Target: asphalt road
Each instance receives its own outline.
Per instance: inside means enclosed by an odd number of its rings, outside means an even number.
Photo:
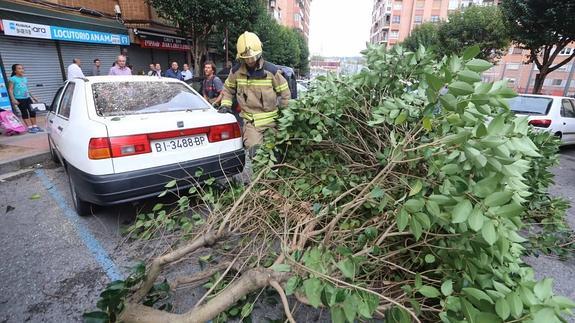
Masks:
[[[127,243],[121,234],[121,228],[132,221],[139,210],[152,207],[158,200],[151,199],[136,205],[126,205],[115,207],[97,208],[94,216],[80,218],[72,211],[67,179],[62,169],[47,163],[43,169],[29,172],[0,183],[0,322],[79,322],[83,312],[93,308],[100,292],[108,282],[124,275],[132,264],[146,255],[163,252],[162,242]],[[537,258],[530,257],[525,260],[535,269],[538,278],[553,277],[555,281],[554,288],[556,293],[575,299],[575,257],[563,262],[552,257],[541,256]],[[563,196],[573,202],[575,195],[575,147],[561,150],[561,164],[553,171],[558,175],[551,193]],[[308,322],[327,321],[325,313],[304,310],[299,313],[299,320]],[[575,229],[575,208],[568,210],[568,219],[571,226]],[[187,304],[194,304],[189,299],[174,302],[175,306]],[[267,312],[281,313],[279,305]],[[254,317],[254,322],[262,321]]]

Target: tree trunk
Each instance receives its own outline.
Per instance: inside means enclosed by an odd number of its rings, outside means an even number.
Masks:
[[[203,36],[198,36],[194,38],[194,48],[193,46],[194,55],[193,60],[194,58],[194,75],[195,77],[199,77],[203,71],[203,67],[201,66],[202,62],[202,57],[203,55],[206,51],[205,47],[206,47],[205,41],[200,38]]]
[[[541,94],[541,91],[547,74],[540,71],[540,73],[536,74],[534,86],[532,93],[533,94]]]

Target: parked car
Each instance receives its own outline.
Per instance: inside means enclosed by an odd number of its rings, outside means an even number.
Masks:
[[[528,116],[529,124],[541,130],[547,131],[561,138],[563,144],[575,144],[575,99],[566,97],[542,95],[520,95],[509,100],[510,108],[518,115],[524,115]]]
[[[110,205],[156,196],[165,190],[165,184],[177,178],[176,189],[182,191],[209,177],[219,178],[236,174],[243,170],[244,154],[240,128],[232,115],[219,113],[195,91],[189,85],[175,79],[140,76],[98,76],[69,81],[57,92],[47,117],[47,129],[50,148],[53,158],[63,163],[69,180],[72,197],[77,214],[82,215],[90,214],[91,204]]]

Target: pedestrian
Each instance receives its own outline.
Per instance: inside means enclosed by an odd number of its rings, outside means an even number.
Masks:
[[[28,128],[28,132],[31,133],[43,132],[44,130],[37,126],[36,119],[36,113],[33,111],[31,106],[32,102],[37,103],[38,101],[31,93],[28,87],[28,79],[24,75],[24,68],[22,64],[14,64],[12,67],[12,72],[9,79],[8,90],[11,101],[15,108],[19,109],[22,119]]]
[[[156,75],[155,66],[155,64],[154,63],[150,63],[149,66],[149,70],[147,74],[149,76],[151,76]]]
[[[111,67],[108,75],[113,75],[117,76],[122,75],[132,75],[131,70],[130,68],[126,66],[126,57],[120,54],[117,58],[115,66]]]
[[[214,63],[210,61],[204,62],[204,70],[205,78],[202,84],[202,93],[204,98],[214,106],[219,106],[222,99],[221,93],[223,89],[223,83],[219,77],[215,75],[216,67]]]
[[[183,65],[183,70],[181,73],[183,77],[184,82],[185,81],[189,80],[193,78],[193,71],[189,69],[189,64],[185,63]]]
[[[171,68],[166,71],[165,73],[165,77],[178,79],[179,80],[183,80],[183,77],[181,71],[177,68],[179,68],[178,63],[174,61],[174,62],[171,63]]]
[[[268,129],[275,129],[278,115],[278,96],[282,98],[279,101],[279,107],[286,107],[291,96],[289,86],[280,69],[275,65],[265,61],[262,57],[262,45],[258,36],[250,32],[245,32],[237,40],[237,57],[240,63],[232,67],[229,76],[224,83],[223,94],[219,111],[222,113],[231,112],[232,101],[235,96],[241,108],[241,116],[244,122],[243,142],[250,156],[254,155],[259,145],[263,144],[263,133]]]
[[[93,62],[92,72],[92,76],[98,76],[102,75],[101,72],[100,65],[101,67],[101,62],[97,57]]]
[[[163,71],[162,70],[161,65],[158,63],[156,63],[155,66],[155,71],[156,71],[155,75],[159,77],[163,77],[164,75]]]
[[[81,69],[81,60],[77,58],[74,58],[72,64],[69,65],[67,69],[67,80],[72,80],[76,78],[85,78],[85,77],[82,70]]]

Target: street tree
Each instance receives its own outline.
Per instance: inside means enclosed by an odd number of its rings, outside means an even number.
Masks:
[[[420,25],[413,29],[409,36],[403,41],[402,45],[407,49],[411,51],[416,51],[422,45],[430,51],[436,53],[438,52],[439,43],[438,38],[439,27],[440,25],[439,23],[427,22]]]
[[[298,41],[298,45],[300,50],[299,64],[295,67],[298,71],[299,75],[300,75],[304,76],[309,74],[309,56],[310,54],[307,40],[305,38],[300,32],[295,31],[296,36]]]
[[[481,51],[478,57],[485,60],[493,61],[502,56],[509,45],[511,40],[504,23],[502,14],[500,10],[497,6],[473,6],[461,11],[457,11],[449,15],[448,21],[440,24],[438,32],[436,48],[441,56],[453,53],[459,53],[466,48],[474,45],[478,45]]]
[[[192,0],[183,1],[177,0],[148,0],[150,4],[154,7],[160,16],[173,22],[179,29],[182,35],[192,40],[192,54],[194,62],[196,76],[198,76],[201,69],[196,67],[201,65],[202,58],[207,52],[207,43],[208,37],[216,31],[222,33],[226,25],[233,25],[241,22],[250,17],[252,7],[259,5],[259,0],[214,0],[210,1]]]
[[[550,73],[565,65],[575,57],[575,51],[570,55],[559,61],[555,62],[559,53],[575,40],[575,0],[504,0],[500,5],[505,22],[513,40],[518,43],[521,47],[530,51],[528,63],[534,63],[540,72],[536,75],[533,93],[540,93],[546,77]]]

